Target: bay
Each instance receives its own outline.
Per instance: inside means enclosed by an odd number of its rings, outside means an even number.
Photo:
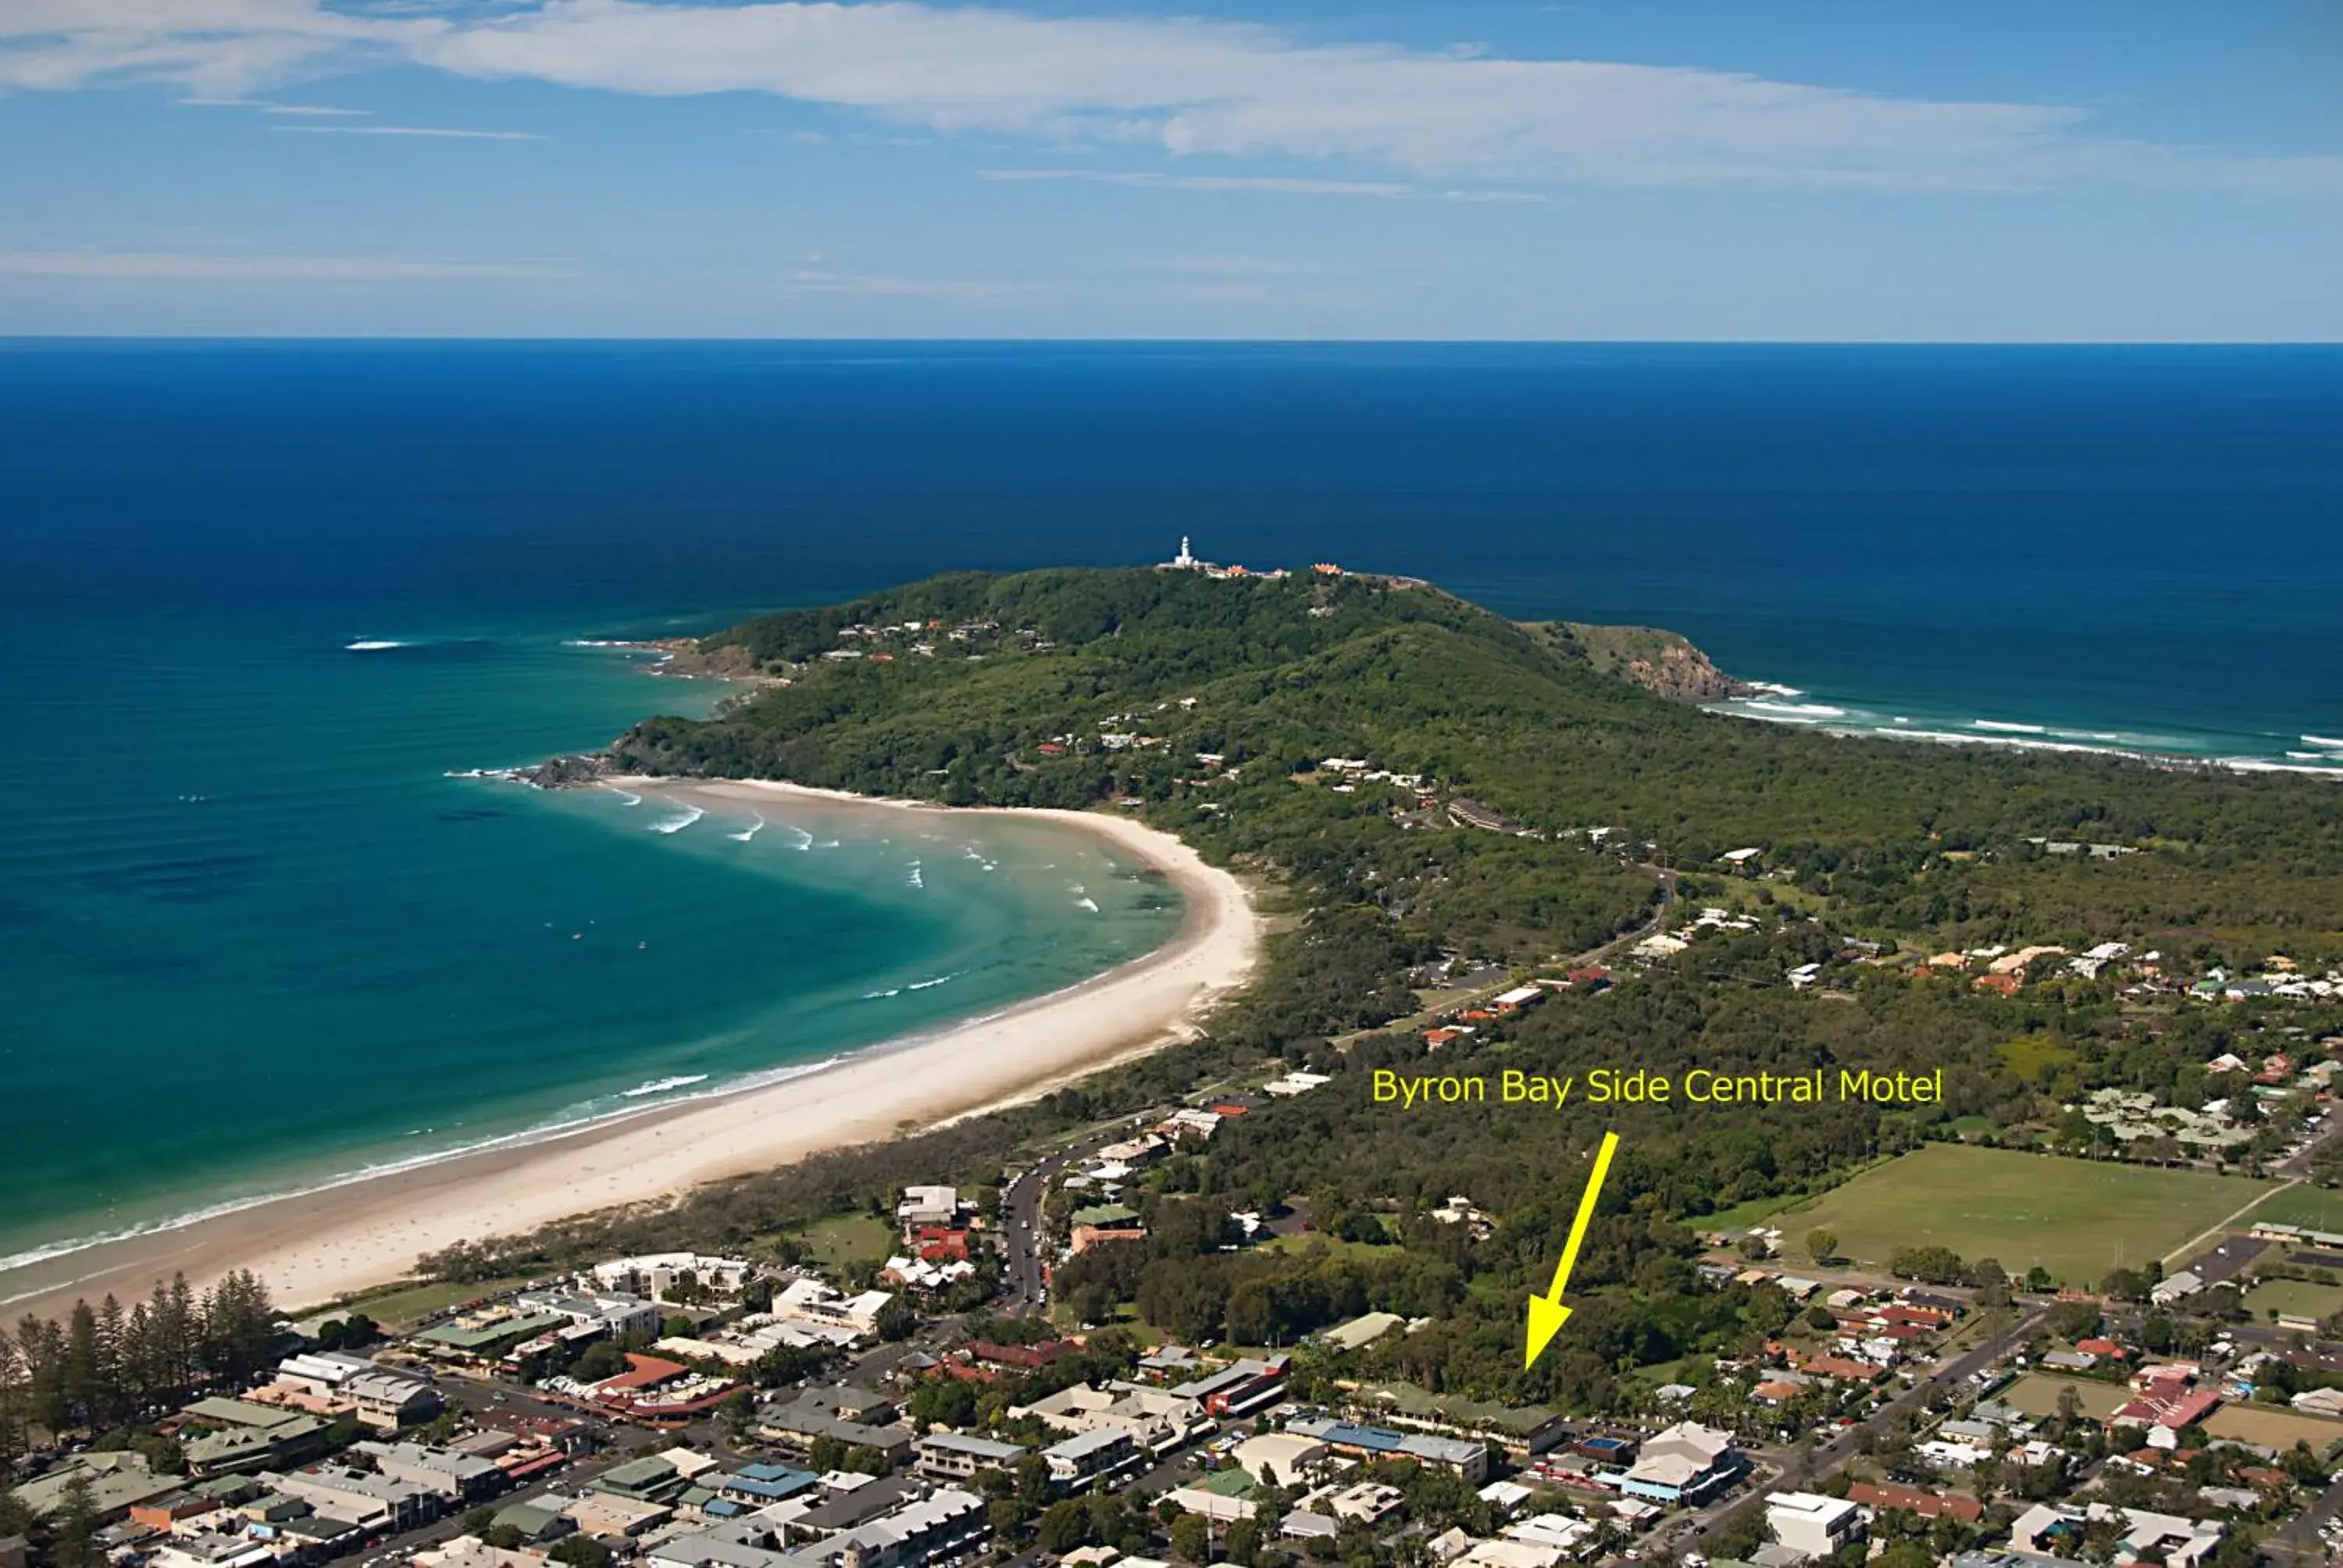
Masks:
[[[941,569],[1161,560],[1187,535],[1203,556],[1267,567],[1324,560],[1423,576],[1509,614],[1668,626],[1738,674],[1782,684],[1751,717],[1984,740],[2162,750],[2337,771],[2343,736],[2343,350],[2285,348],[13,341],[0,350],[0,1253],[525,1129],[795,1066],[1064,983],[1160,940],[1170,917],[1126,880],[1064,876],[1056,839],[966,853],[858,829],[819,853],[775,823],[700,821],[665,834],[658,802],[537,796],[445,775],[599,743],[649,711],[702,709],[716,694],[576,642],[710,629],[757,608],[824,601]]]

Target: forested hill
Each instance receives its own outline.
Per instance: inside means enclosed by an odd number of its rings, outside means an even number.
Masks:
[[[709,721],[653,719],[615,743],[614,762],[648,772],[763,777],[939,802],[1071,806],[1128,799],[1210,851],[1292,862],[1355,839],[1363,853],[1390,839],[1408,792],[1368,783],[1345,793],[1294,786],[1336,756],[1429,780],[1443,803],[1461,794],[1554,841],[1597,826],[1687,866],[1746,845],[1861,926],[1965,937],[2236,932],[2238,941],[2331,940],[2343,924],[2343,805],[2329,781],[2082,757],[1854,739],[1719,717],[1637,689],[1617,674],[1658,645],[1603,640],[1559,623],[1524,628],[1425,585],[1353,576],[1239,578],[1145,568],[950,575],[830,608],[764,615],[707,641],[709,653],[781,678]],[[1481,923],[1542,925],[1567,942],[1618,911],[1594,864],[1586,907],[1544,915],[1513,900]],[[1439,884],[1453,900],[1466,861],[1504,860],[1494,834],[1461,848],[1426,834],[1410,852],[1455,861]],[[2146,851],[2115,862],[2047,864],[2031,839],[2094,840]]]
[[[669,1214],[601,1216],[432,1263],[467,1277],[540,1271],[553,1261],[689,1243],[715,1249],[890,1200],[899,1185],[946,1177],[980,1186],[1029,1157],[1033,1136],[1137,1116],[1305,1063],[1330,1081],[1298,1100],[1266,1100],[1137,1188],[1149,1244],[1091,1249],[1052,1274],[1077,1319],[1105,1321],[1131,1302],[1161,1334],[1282,1344],[1370,1307],[1435,1320],[1371,1352],[1370,1375],[1594,1412],[1634,1403],[1621,1369],[1758,1347],[1791,1316],[1780,1292],[1698,1288],[1691,1223],[1732,1206],[1807,1192],[1925,1140],[1960,1136],[2079,1152],[2113,1138],[2073,1107],[2106,1086],[2198,1109],[2224,1091],[2205,1064],[2228,1050],[2252,1060],[2343,1030],[2343,1005],[2264,1000],[2198,1006],[2184,989],[2207,964],[2258,965],[2278,951],[2321,970],[2343,957],[2343,802],[2329,781],[1827,736],[1712,715],[1621,678],[1682,645],[1663,634],[1514,624],[1422,584],[1312,574],[1267,581],[1131,569],[946,577],[835,608],[763,616],[706,644],[709,664],[766,676],[710,720],[652,719],[616,742],[608,764],[653,773],[763,777],[933,801],[1133,809],[1221,862],[1262,873],[1279,923],[1257,983],[1214,1014],[1204,1035],[1010,1111],[702,1191]],[[1373,1094],[1374,1072],[1580,1074],[1597,1067],[1942,1073],[1941,1102],[1569,1105],[1519,1114],[1461,1101],[1404,1109]],[[1522,1369],[1520,1301],[1544,1283],[1599,1132],[1624,1146],[1573,1286],[1587,1293],[1565,1346]],[[1227,1248],[1219,1215],[1298,1200],[1348,1251]],[[1471,1031],[1426,1032],[1501,986],[1537,978],[1548,999],[1515,1018],[1473,1007]],[[1943,950],[2037,945],[2020,978],[1926,962]],[[2220,1158],[2258,1166],[2300,1132],[2290,1109]],[[2066,956],[2109,940],[2162,967],[2074,968]],[[1461,1192],[1493,1219],[1485,1238],[1428,1213]],[[1599,951],[1609,975],[1572,971]],[[1639,935],[1661,913],[1667,941]]]

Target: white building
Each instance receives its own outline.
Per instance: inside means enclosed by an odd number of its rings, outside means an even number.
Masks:
[[[758,1266],[746,1260],[685,1252],[669,1252],[618,1259],[596,1264],[589,1276],[598,1291],[645,1295],[654,1301],[667,1300],[672,1288],[686,1275],[716,1297],[736,1297],[758,1276]]]
[[[1772,1493],[1766,1499],[1766,1520],[1775,1540],[1785,1547],[1810,1557],[1828,1556],[1864,1535],[1865,1527],[1862,1508],[1852,1501],[1808,1493]]]
[[[956,1223],[960,1215],[960,1204],[956,1187],[938,1185],[908,1186],[897,1206],[896,1213],[899,1222],[907,1228],[930,1225],[950,1226]]]
[[[772,1316],[782,1321],[795,1320],[819,1327],[848,1330],[858,1335],[876,1334],[878,1314],[893,1298],[892,1292],[872,1291],[849,1297],[820,1279],[805,1278],[791,1282],[772,1302]]]

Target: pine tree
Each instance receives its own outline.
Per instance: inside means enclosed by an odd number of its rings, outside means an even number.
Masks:
[[[106,1560],[96,1540],[96,1513],[90,1483],[85,1473],[76,1472],[66,1481],[54,1521],[52,1556],[58,1568],[99,1568]]]
[[[102,1394],[96,1314],[85,1301],[76,1301],[68,1316],[63,1377],[63,1397],[71,1419],[81,1427],[93,1428],[98,1423]]]
[[[55,1322],[27,1314],[19,1323],[16,1332],[16,1348],[25,1364],[26,1387],[25,1410],[27,1420],[51,1435],[64,1427],[68,1412],[65,1391],[65,1345],[64,1333]]]
[[[103,1300],[96,1312],[96,1346],[97,1384],[102,1392],[102,1407],[98,1413],[98,1424],[108,1428],[124,1423],[138,1413],[138,1406],[130,1395],[123,1358],[126,1326],[125,1312],[119,1301],[110,1292]]]
[[[26,1386],[23,1360],[11,1336],[0,1332],[0,1474],[5,1474],[25,1446],[24,1429]]]

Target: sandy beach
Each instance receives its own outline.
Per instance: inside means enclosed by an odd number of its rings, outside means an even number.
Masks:
[[[837,1066],[796,1080],[261,1204],[167,1231],[103,1244],[0,1275],[0,1294],[15,1312],[61,1312],[75,1297],[142,1296],[156,1280],[182,1270],[198,1285],[236,1268],[257,1270],[287,1309],[315,1305],[405,1276],[418,1255],[459,1241],[523,1231],[570,1214],[673,1196],[706,1181],[769,1168],[828,1149],[860,1144],[1025,1099],[1097,1068],[1186,1037],[1209,1006],[1250,978],[1259,955],[1261,927],[1244,886],[1176,839],[1126,818],[1077,811],[1019,810],[997,813],[1060,822],[1108,839],[1120,856],[1162,872],[1182,893],[1185,912],[1177,934],[1155,951],[1079,984],[913,1040],[861,1050]],[[779,795],[857,808],[960,814],[952,809],[890,802],[769,782],[614,781],[736,804]]]

